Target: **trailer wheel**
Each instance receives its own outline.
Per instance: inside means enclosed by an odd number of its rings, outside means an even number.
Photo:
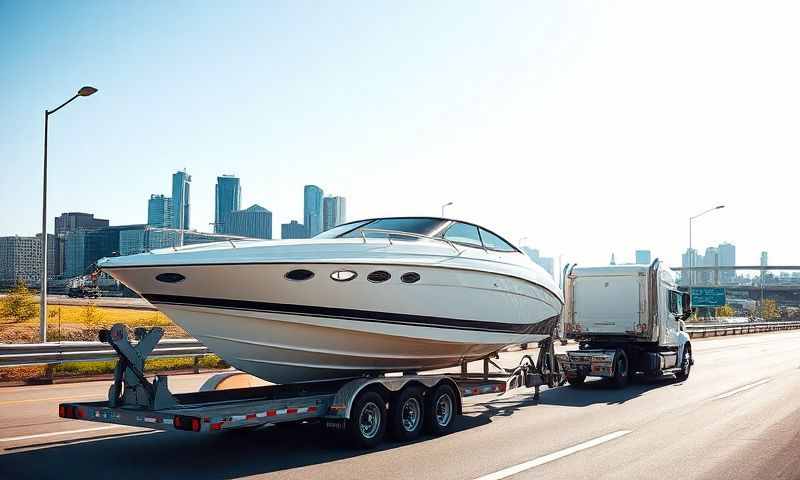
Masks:
[[[453,427],[453,422],[457,409],[458,398],[454,390],[449,385],[441,384],[434,388],[428,398],[425,411],[425,426],[427,431],[432,434],[437,436],[449,433]]]
[[[692,364],[691,349],[688,343],[684,348],[682,356],[681,366],[681,370],[675,373],[675,376],[678,381],[685,381],[688,377],[690,373]]]
[[[355,400],[352,407],[350,417],[347,422],[347,430],[351,440],[356,447],[361,448],[373,448],[379,444],[383,439],[386,429],[386,401],[380,394],[374,391],[367,391],[361,393]]]
[[[577,386],[581,385],[585,382],[586,376],[587,375],[575,375],[577,376],[571,378],[567,377],[567,382],[572,386]]]
[[[418,437],[423,427],[425,410],[424,405],[424,389],[416,385],[412,385],[403,389],[391,404],[389,418],[391,431],[394,438],[400,441],[409,441]]]
[[[615,388],[623,388],[628,385],[629,377],[629,365],[628,358],[623,349],[619,349],[615,355],[614,360],[614,374],[612,381]]]

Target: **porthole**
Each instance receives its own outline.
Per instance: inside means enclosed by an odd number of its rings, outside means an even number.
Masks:
[[[420,278],[421,278],[419,274],[415,272],[406,272],[408,273],[404,273],[401,277],[401,281],[404,283],[414,283],[420,280]]]
[[[158,281],[166,283],[177,283],[185,280],[185,276],[181,274],[177,273],[161,273],[154,278]]]
[[[331,273],[330,278],[335,281],[340,282],[345,282],[353,280],[357,277],[357,273],[353,271],[347,270],[336,271]]]
[[[314,277],[314,272],[304,269],[297,269],[288,272],[285,274],[285,278],[295,281],[303,281],[308,280]]]
[[[378,270],[380,271],[375,271],[369,274],[367,278],[370,282],[377,283],[385,282],[391,278],[391,276],[387,271]]]

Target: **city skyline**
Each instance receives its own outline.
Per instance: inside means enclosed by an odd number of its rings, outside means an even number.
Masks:
[[[89,211],[120,224],[142,222],[143,199],[162,190],[160,179],[186,166],[192,175],[190,228],[206,230],[214,217],[213,183],[219,173],[234,171],[248,181],[246,192],[269,192],[268,198],[252,198],[274,211],[273,227],[304,216],[295,192],[310,181],[347,193],[350,219],[402,215],[438,215],[442,204],[453,201],[446,214],[489,227],[507,238],[529,237],[540,249],[582,264],[606,264],[609,251],[630,252],[643,245],[673,266],[688,245],[688,217],[723,202],[727,209],[695,221],[693,245],[716,245],[727,239],[736,244],[738,258],[756,258],[766,248],[774,264],[798,263],[792,225],[799,146],[794,140],[794,113],[800,106],[800,68],[782,58],[793,58],[798,35],[791,22],[796,12],[712,3],[689,7],[638,2],[623,8],[598,2],[579,8],[565,4],[515,3],[506,10],[471,4],[345,6],[251,5],[218,10],[201,4],[188,11],[175,4],[141,10],[122,4],[55,5],[47,10],[20,2],[3,6],[0,53],[7,74],[0,81],[8,96],[0,123],[0,155],[6,168],[0,195],[0,234],[32,235],[40,231],[42,114],[88,83],[100,91],[50,121],[48,211]],[[640,175],[644,166],[662,171],[658,183],[674,194],[658,195]],[[734,188],[766,180],[766,196],[756,198]],[[753,224],[780,226],[768,236]],[[645,202],[631,202],[631,193],[649,196]],[[710,181],[697,189],[686,178]],[[486,24],[505,26],[488,36]],[[88,56],[84,45],[104,45]],[[234,25],[239,36],[219,35]],[[464,21],[451,25],[455,11]],[[741,36],[743,24],[753,34]]]

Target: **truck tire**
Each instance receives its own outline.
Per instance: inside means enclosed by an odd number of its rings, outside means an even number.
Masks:
[[[382,442],[386,429],[387,418],[385,405],[386,401],[380,394],[374,391],[366,391],[359,394],[352,405],[350,417],[347,421],[347,432],[353,445],[358,448],[373,448]]]
[[[425,430],[431,434],[438,436],[446,434],[452,430],[456,413],[458,410],[458,403],[459,399],[452,387],[446,384],[440,384],[432,390],[428,398],[425,410]]]
[[[690,373],[692,364],[691,347],[687,344],[684,349],[682,356],[681,365],[681,369],[675,373],[675,376],[678,381],[685,381],[688,377]]]
[[[425,418],[424,395],[424,389],[416,385],[412,385],[403,389],[391,403],[389,419],[392,436],[399,441],[409,441],[418,437],[422,430]]]
[[[613,366],[614,370],[614,375],[611,380],[612,384],[615,388],[623,388],[627,386],[630,376],[630,367],[627,355],[626,355],[624,350],[620,349],[615,353]]]
[[[586,377],[585,375],[578,375],[572,378],[567,378],[567,382],[572,386],[578,386],[582,385],[585,381]]]

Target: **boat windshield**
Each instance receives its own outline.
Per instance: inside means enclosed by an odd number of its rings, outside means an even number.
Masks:
[[[352,223],[338,226],[319,235],[315,238],[359,238],[363,237],[372,238],[384,238],[388,235],[382,232],[362,231],[362,229],[388,230],[429,236],[436,232],[449,221],[443,219],[408,217],[406,218],[388,218]],[[408,237],[404,239],[412,240],[414,237]]]

